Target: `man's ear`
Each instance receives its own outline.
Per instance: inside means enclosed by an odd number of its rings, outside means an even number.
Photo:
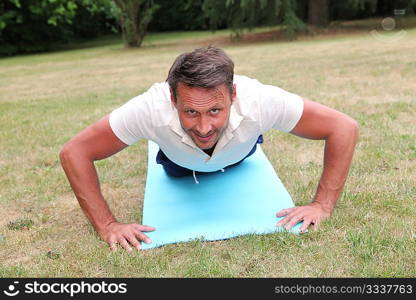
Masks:
[[[171,102],[174,107],[176,107],[177,103],[173,90],[170,88],[170,94]]]
[[[232,104],[233,102],[237,96],[236,88],[236,84],[233,84],[233,93],[231,99]]]

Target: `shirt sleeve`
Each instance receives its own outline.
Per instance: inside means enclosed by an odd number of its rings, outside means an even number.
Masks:
[[[265,132],[273,128],[285,132],[290,132],[296,125],[302,116],[304,104],[303,100],[300,96],[275,86],[260,84],[259,88],[260,90],[260,108],[262,132]]]
[[[148,139],[152,126],[150,107],[151,107],[150,103],[151,99],[148,92],[146,92],[130,100],[120,107],[111,112],[109,118],[109,124],[115,135],[123,142],[128,145],[131,145],[144,138]]]

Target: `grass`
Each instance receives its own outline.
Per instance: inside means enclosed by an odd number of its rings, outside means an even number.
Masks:
[[[282,233],[262,236],[249,235],[218,242],[194,241],[130,255],[122,251],[112,253],[88,223],[73,195],[58,161],[58,151],[63,144],[82,129],[136,95],[144,91],[154,82],[163,81],[174,58],[184,51],[223,40],[209,33],[182,34],[175,33],[150,36],[143,49],[125,50],[119,41],[108,41],[82,48],[44,54],[19,56],[0,60],[0,231],[0,277],[414,277],[416,270],[414,255],[416,247],[416,173],[416,103],[414,50],[416,46],[416,29],[408,29],[400,41],[384,41],[376,39],[368,30],[357,34],[342,34],[306,37],[293,42],[270,41],[221,44],[236,62],[236,73],[254,77],[265,83],[274,84],[347,113],[360,123],[361,134],[347,184],[332,217],[323,224],[320,230],[299,236]],[[323,142],[307,140],[277,132],[270,132],[265,135],[264,149],[297,204],[308,203],[313,196],[322,168]],[[104,194],[115,215],[123,222],[140,222],[146,170],[146,142],[141,142],[108,159],[97,163]]]

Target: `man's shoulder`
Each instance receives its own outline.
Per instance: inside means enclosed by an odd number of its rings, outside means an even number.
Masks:
[[[234,84],[236,85],[237,95],[241,100],[245,101],[246,99],[250,101],[256,100],[262,102],[263,100],[272,98],[277,99],[281,99],[285,98],[289,94],[293,95],[294,94],[274,84],[263,83],[256,79],[241,75],[234,75]]]
[[[162,103],[160,104],[166,103],[170,103],[170,92],[168,84],[165,82],[158,82],[160,83],[155,83],[148,88],[144,91],[130,99],[129,102],[134,102],[132,103],[138,104],[140,103],[145,105],[146,103],[150,105],[154,105],[158,103]]]
[[[155,83],[149,88],[147,90],[132,98],[122,106],[117,109],[119,113],[123,113],[140,119],[141,122],[150,122],[154,126],[163,126],[170,122],[173,110],[170,98],[170,92],[168,84],[165,82],[158,82],[160,83]]]
[[[166,82],[157,82],[159,83],[155,83],[147,90],[146,94],[148,94],[153,101],[162,102],[170,102],[170,93],[169,84]]]
[[[256,79],[254,79],[244,75],[239,75],[235,74],[234,77],[233,82],[234,80],[234,84],[239,85],[246,85],[244,84],[253,85],[257,85],[261,83]]]
[[[254,120],[258,120],[259,106],[259,98],[260,94],[259,91],[259,87],[261,84],[258,80],[242,75],[234,75],[234,82],[236,90],[236,101],[234,101],[233,105],[236,111],[246,119]]]
[[[243,101],[247,100],[250,101],[257,100],[261,93],[262,87],[264,86],[261,82],[256,79],[248,77],[249,76],[239,75],[234,75],[234,83],[236,87],[236,92],[238,97]]]
[[[172,117],[172,113],[174,112],[173,106],[171,102],[170,90],[168,82],[158,82],[160,83],[155,83],[150,87],[146,93],[149,100],[150,105],[149,110],[152,115],[152,118],[155,126],[164,126],[169,123]]]
[[[170,91],[168,83],[164,82],[158,82],[160,83],[155,83],[149,88],[146,91],[132,99],[136,101],[136,105],[138,105],[142,107],[146,107],[150,114],[156,111],[161,111],[172,110],[171,103],[170,95]]]

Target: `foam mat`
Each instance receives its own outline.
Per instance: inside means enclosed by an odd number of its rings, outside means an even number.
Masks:
[[[148,170],[145,191],[142,224],[155,227],[156,231],[144,233],[152,240],[151,244],[142,243],[142,250],[158,247],[168,244],[200,239],[209,241],[226,239],[246,234],[266,234],[285,230],[280,227],[276,227],[276,223],[281,219],[276,217],[276,211],[294,206],[292,199],[259,145],[255,153],[236,166],[225,169],[225,172],[203,173],[197,173],[199,184],[195,183],[193,176],[179,177],[172,177],[166,174],[161,165],[157,164],[155,160],[159,147],[153,142],[149,141],[148,148]],[[297,223],[289,232],[299,234],[301,223]]]

